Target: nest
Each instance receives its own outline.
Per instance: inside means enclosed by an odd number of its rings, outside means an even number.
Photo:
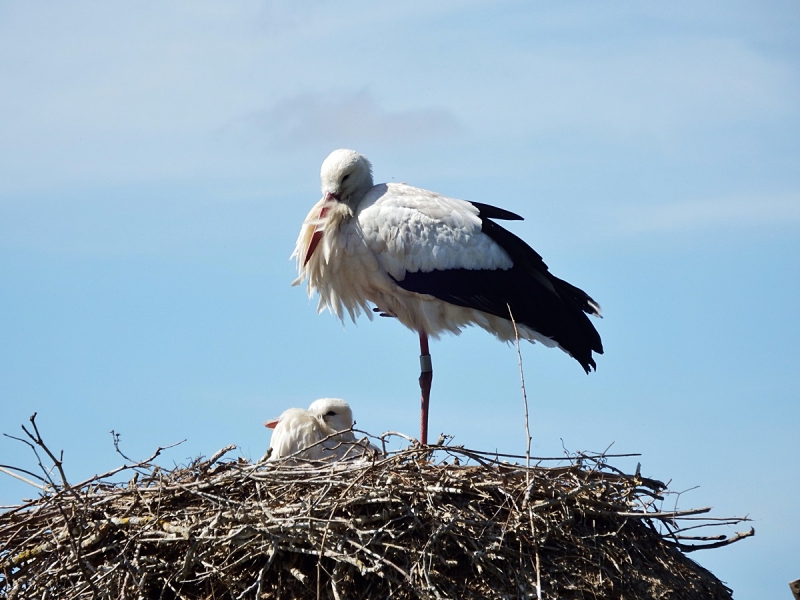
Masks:
[[[530,598],[731,599],[731,590],[685,555],[689,551],[720,546],[753,534],[698,535],[698,528],[735,524],[745,519],[710,519],[706,509],[662,511],[666,489],[663,483],[613,468],[607,455],[575,455],[559,466],[509,464],[500,457],[453,446],[410,446],[382,457],[330,465],[224,460],[227,447],[209,459],[168,470],[155,465],[153,456],[75,485],[68,484],[60,461],[47,450],[37,431],[29,433],[31,448],[45,450],[63,479],[57,485],[47,475],[40,497],[0,514],[0,599],[56,598],[309,599],[413,598],[426,599]],[[126,483],[114,481],[122,471],[134,476]]]

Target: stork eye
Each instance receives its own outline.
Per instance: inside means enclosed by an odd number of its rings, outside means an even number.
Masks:
[[[346,174],[342,179],[342,183],[343,183],[349,178],[350,174]]]
[[[337,413],[335,411],[331,410],[324,415],[327,416],[335,416]]]

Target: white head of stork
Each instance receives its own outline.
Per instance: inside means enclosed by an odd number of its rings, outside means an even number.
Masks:
[[[308,409],[308,412],[322,422],[326,428],[333,432],[345,432],[339,435],[355,440],[352,431],[348,431],[353,427],[353,418],[352,411],[349,405],[345,400],[336,398],[322,398],[312,402]]]
[[[276,460],[297,454],[296,458],[315,461],[331,461],[360,456],[364,453],[351,430],[353,423],[352,410],[345,400],[334,398],[323,398],[314,401],[308,409],[292,408],[285,410],[278,419],[264,424],[274,430],[270,442],[271,451],[269,460]]]
[[[321,187],[324,200],[334,200],[345,204],[355,211],[361,200],[373,186],[371,163],[362,155],[350,150],[338,150],[331,153],[325,160],[321,168]]]
[[[404,184],[373,184],[370,161],[353,150],[338,149],[330,154],[321,165],[322,198],[311,210],[303,224],[293,255],[297,259],[299,275],[294,285],[308,279],[308,294],[319,293],[319,312],[326,308],[342,319],[346,313],[354,320],[362,311],[372,318],[372,303],[376,311],[395,318],[419,334],[421,353],[421,443],[427,443],[428,407],[432,369],[427,337],[437,338],[443,332],[458,334],[465,326],[477,325],[504,341],[515,340],[515,326],[520,338],[561,349],[578,361],[587,373],[596,367],[593,353],[603,353],[601,338],[586,315],[600,316],[599,304],[580,289],[552,275],[540,255],[517,236],[497,224],[494,220],[521,220],[518,215],[493,206],[451,198]]]

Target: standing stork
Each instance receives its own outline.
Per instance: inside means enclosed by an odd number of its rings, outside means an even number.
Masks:
[[[460,333],[464,326],[477,325],[504,341],[515,340],[515,324],[520,338],[561,349],[578,361],[587,373],[596,367],[592,352],[603,354],[601,338],[586,314],[600,316],[600,306],[584,291],[552,275],[540,255],[521,239],[492,220],[522,220],[521,216],[489,205],[452,198],[404,184],[374,184],[369,160],[353,150],[341,149],[330,153],[321,166],[322,199],[313,207],[304,222],[292,256],[297,259],[299,276],[292,284],[297,285],[307,278],[309,296],[319,293],[319,312],[326,307],[343,321],[346,312],[353,321],[362,311],[372,318],[370,303],[376,305],[375,311],[395,318],[420,335],[421,443],[427,444],[428,408],[433,372],[428,343],[429,336],[437,339],[442,332]]]

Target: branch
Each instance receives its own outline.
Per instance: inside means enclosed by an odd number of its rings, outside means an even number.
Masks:
[[[47,484],[46,480],[33,473],[23,469],[17,468],[12,466],[0,465],[0,472],[6,473],[6,474],[26,483],[43,491],[46,489],[46,486],[40,485],[12,471],[14,470],[25,473]]]
[[[688,553],[693,551],[718,548],[731,544],[745,538],[753,536],[756,533],[753,527],[748,532],[738,532],[734,535],[722,541],[703,545],[696,545],[676,543],[674,545],[681,550]]]

